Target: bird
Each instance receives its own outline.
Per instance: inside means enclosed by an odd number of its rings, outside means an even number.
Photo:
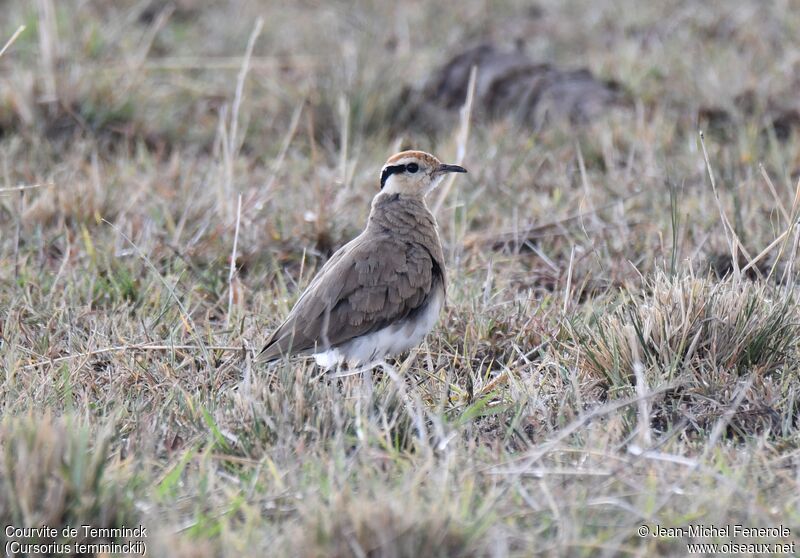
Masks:
[[[296,355],[312,355],[321,368],[368,366],[418,346],[436,324],[445,301],[447,283],[444,256],[436,220],[424,200],[449,173],[467,173],[463,166],[442,163],[434,156],[424,151],[408,150],[389,157],[380,172],[380,191],[374,196],[365,229],[331,256],[301,295],[284,321],[269,337],[257,360],[266,363]]]

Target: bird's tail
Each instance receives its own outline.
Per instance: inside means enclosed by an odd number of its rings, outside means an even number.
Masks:
[[[276,361],[292,354],[291,348],[292,336],[282,335],[279,334],[280,330],[275,330],[255,359],[255,363],[267,363]]]

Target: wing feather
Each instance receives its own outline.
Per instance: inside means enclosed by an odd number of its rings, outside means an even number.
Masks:
[[[284,355],[323,350],[340,345],[354,338],[377,330],[409,316],[422,307],[437,285],[443,281],[442,272],[443,266],[421,244],[404,242],[388,235],[366,237],[362,234],[336,253],[322,269],[298,301],[282,325],[273,332],[258,359],[264,361],[274,360]]]

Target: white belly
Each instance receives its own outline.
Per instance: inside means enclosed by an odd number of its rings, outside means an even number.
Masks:
[[[401,321],[369,334],[351,340],[335,348],[312,355],[320,367],[330,368],[345,362],[351,365],[368,364],[381,360],[387,356],[398,354],[420,344],[424,338],[434,327],[438,319],[444,300],[444,293],[438,289],[425,308],[413,318]]]

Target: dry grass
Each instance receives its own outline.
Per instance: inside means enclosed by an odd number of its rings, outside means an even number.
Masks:
[[[149,527],[148,548],[155,555],[452,556],[686,554],[685,541],[637,537],[639,524],[682,525],[689,523],[800,526],[797,415],[800,311],[795,283],[800,135],[791,105],[800,75],[794,44],[800,28],[800,9],[792,2],[663,2],[461,2],[456,10],[425,0],[406,11],[379,3],[213,2],[204,0],[59,2],[13,0],[5,5],[0,46],[25,26],[0,57],[0,285],[1,521],[14,524],[89,522],[99,527],[142,522]],[[425,149],[470,168],[443,199],[438,213],[451,281],[441,323],[421,348],[374,375],[373,391],[361,377],[331,378],[300,359],[266,370],[246,357],[282,318],[320,264],[363,226],[382,160],[407,145]],[[580,126],[554,121],[536,130],[509,117],[459,122],[457,110],[424,132],[395,116],[398,99],[466,45],[490,39],[509,47],[518,38],[530,59],[569,69],[582,67],[625,88],[633,104]],[[705,129],[706,162],[697,129]]]
[[[6,418],[0,430],[0,443],[3,449],[3,464],[0,476],[0,520],[4,525],[35,526],[92,525],[99,528],[110,528],[131,525],[136,516],[133,511],[132,492],[128,474],[118,460],[109,455],[114,423],[110,422],[98,433],[73,418],[54,419],[50,414]],[[82,536],[76,540],[91,542]]]
[[[599,396],[632,394],[640,380],[636,376],[636,370],[641,368],[647,389],[670,387],[668,394],[654,402],[654,412],[665,430],[686,421],[696,428],[710,427],[723,415],[743,380],[747,381],[746,394],[736,410],[737,433],[746,437],[756,432],[782,437],[791,435],[796,426],[797,407],[793,371],[798,368],[800,329],[794,289],[777,289],[766,284],[729,279],[723,280],[699,279],[689,275],[673,278],[657,273],[643,289],[623,294],[610,310],[595,315],[575,336],[574,352],[577,359],[584,359],[581,368],[588,378],[598,380]]]

